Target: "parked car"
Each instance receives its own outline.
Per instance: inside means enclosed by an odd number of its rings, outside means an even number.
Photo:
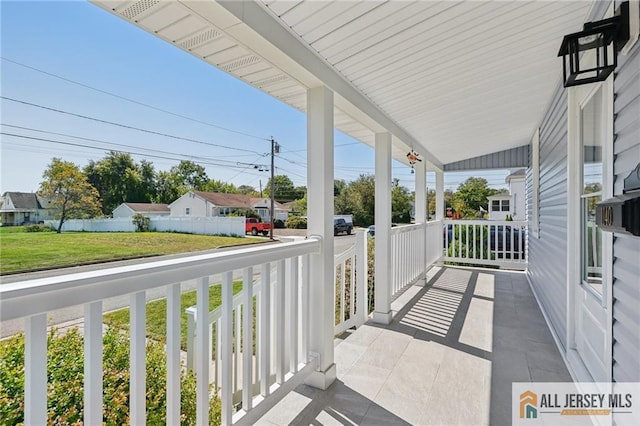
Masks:
[[[372,226],[369,226],[367,231],[369,235],[369,236],[374,237],[375,235],[375,225],[370,225]]]
[[[352,225],[346,222],[345,219],[341,218],[336,218],[338,219],[334,219],[334,235],[338,235],[338,234],[343,232],[349,235],[352,233]]]
[[[253,236],[257,236],[259,232],[266,236],[269,234],[270,224],[261,222],[259,219],[253,218],[247,218],[245,224],[245,232],[248,233],[250,232]]]

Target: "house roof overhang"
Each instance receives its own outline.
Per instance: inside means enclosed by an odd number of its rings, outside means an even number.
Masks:
[[[306,110],[306,90],[324,84],[335,92],[335,128],[373,147],[375,132],[389,131],[393,136],[393,157],[406,163],[406,152],[412,148],[425,157],[429,165],[439,168],[444,164],[518,147],[528,143],[561,79],[561,65],[555,54],[564,34],[581,28],[592,2],[480,2],[476,1],[400,2],[373,1],[361,2],[327,2],[278,0],[171,2],[149,1],[108,1],[96,0],[96,4],[205,61],[302,111]]]

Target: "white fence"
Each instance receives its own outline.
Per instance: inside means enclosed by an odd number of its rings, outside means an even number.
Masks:
[[[219,342],[216,353],[223,425],[239,422],[249,423],[280,394],[288,392],[316,368],[316,360],[309,355],[308,341],[310,322],[308,304],[309,279],[308,266],[310,255],[320,251],[320,240],[311,239],[263,247],[253,247],[222,252],[5,284],[0,287],[0,321],[25,318],[25,424],[47,424],[47,312],[83,304],[85,311],[84,336],[85,383],[84,388],[84,424],[101,424],[103,419],[102,301],[110,297],[130,295],[130,365],[131,371],[130,424],[146,424],[145,369],[145,291],[155,288],[165,288],[167,296],[167,327],[166,340],[167,362],[167,424],[180,424],[180,317],[181,284],[195,279],[197,283],[197,323],[204,324],[209,322],[209,289],[213,275],[222,277],[222,301],[217,329]],[[211,348],[205,336],[209,331],[208,326],[195,329],[196,424],[207,424],[210,393]],[[234,298],[233,293],[234,271],[242,275],[242,289]],[[234,411],[233,396],[235,390],[240,391],[242,406]],[[260,287],[254,285],[254,267],[259,273]],[[275,267],[275,280],[271,279],[271,267]],[[255,337],[252,330],[254,320],[256,325]]]
[[[497,221],[475,220],[445,220],[442,230],[443,235],[444,261],[460,263],[466,265],[493,265],[503,268],[523,270],[527,268],[527,221]]]
[[[163,217],[150,217],[150,229],[159,232],[174,232],[211,235],[228,235],[241,236],[245,235],[245,217],[215,217],[193,218]],[[110,218],[108,219],[72,219],[67,221],[63,224],[62,231],[66,232],[73,231],[98,232],[134,232],[136,230],[131,218]],[[58,224],[57,220],[44,221],[46,225],[57,229]]]

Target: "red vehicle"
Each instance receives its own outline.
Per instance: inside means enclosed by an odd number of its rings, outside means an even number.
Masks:
[[[270,224],[261,222],[260,219],[252,218],[247,218],[245,224],[245,232],[250,233],[254,236],[256,236],[260,233],[265,236],[269,235]]]

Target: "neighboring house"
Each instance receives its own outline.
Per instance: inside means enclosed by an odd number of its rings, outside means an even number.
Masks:
[[[507,176],[505,180],[509,185],[509,194],[498,194],[488,197],[489,220],[505,220],[508,215],[514,220],[526,220],[525,211],[526,187],[525,179],[526,179],[525,169],[520,169]]]
[[[138,213],[150,217],[160,217],[169,216],[171,212],[168,204],[144,203],[122,203],[112,211],[113,218],[118,218],[133,217],[133,215]]]
[[[257,197],[253,197],[243,194],[237,194],[219,193],[196,191],[190,191],[169,205],[170,213],[171,217],[210,217],[227,216],[240,210],[253,210],[265,221],[270,221],[270,199]],[[274,207],[276,219],[286,220],[289,211],[279,203],[275,202]]]
[[[526,220],[526,212],[525,208],[526,204],[526,169],[521,169],[512,173],[506,177],[506,181],[509,185],[509,193],[511,196],[511,205],[510,214],[513,220]]]
[[[506,219],[507,215],[511,215],[512,197],[510,194],[497,194],[488,197],[489,220],[499,220],[501,221]]]
[[[54,219],[58,209],[51,207],[51,200],[34,193],[12,192],[5,192],[0,199],[0,215],[2,226],[10,226],[41,222],[47,220]]]

